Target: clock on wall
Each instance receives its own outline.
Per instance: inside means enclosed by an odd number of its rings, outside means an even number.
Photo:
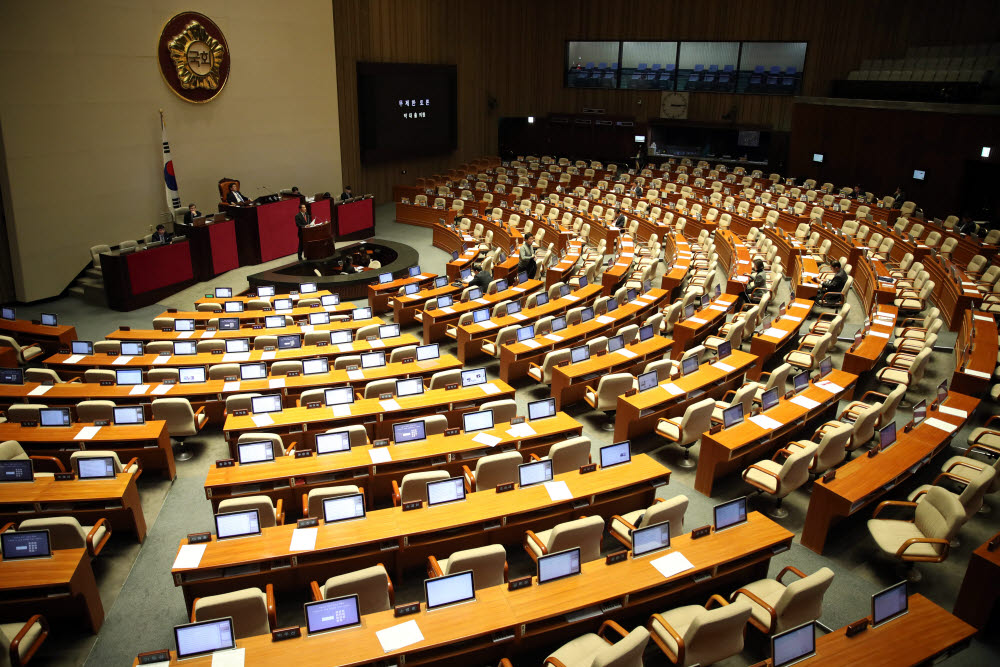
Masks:
[[[172,17],[164,27],[157,43],[157,58],[163,78],[172,91],[189,102],[202,103],[210,101],[220,93],[228,80],[230,68],[230,53],[225,37],[217,25],[208,17],[195,12],[185,12]]]
[[[662,93],[660,107],[660,115],[662,118],[675,119],[686,119],[688,116],[689,93],[685,92],[667,91]]]

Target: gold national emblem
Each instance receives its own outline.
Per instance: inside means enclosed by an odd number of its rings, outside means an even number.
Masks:
[[[221,92],[228,79],[231,59],[226,39],[217,25],[209,17],[193,12],[186,12],[173,16],[163,28],[158,43],[158,60],[164,80],[177,95],[188,101],[198,103],[208,102]]]

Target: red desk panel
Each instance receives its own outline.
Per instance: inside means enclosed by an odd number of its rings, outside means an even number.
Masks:
[[[294,218],[298,211],[299,203],[297,199],[287,199],[282,201],[266,204],[257,207],[258,230],[260,243],[261,261],[265,262],[281,257],[297,253],[298,236]]]
[[[189,244],[185,241],[132,253],[127,256],[128,278],[131,285],[131,294],[135,295],[193,279],[193,271],[191,261]]]
[[[239,267],[235,228],[235,221],[230,220],[216,222],[209,226],[209,233],[211,245],[213,275],[217,275]]]

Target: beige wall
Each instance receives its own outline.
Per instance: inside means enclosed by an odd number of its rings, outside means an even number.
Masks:
[[[173,2],[166,0],[42,0],[0,3],[0,120],[8,179],[3,193],[18,300],[31,301],[59,294],[89,262],[89,246],[142,238],[166,213],[158,109],[164,109],[181,199],[197,202],[203,212],[217,209],[217,180],[225,175],[239,178],[247,194],[297,185],[306,193],[340,190],[342,181],[332,6],[330,0],[232,0]],[[223,92],[209,104],[192,104],[179,99],[163,82],[154,53],[163,24],[176,13],[189,10],[204,13],[218,24],[227,38],[232,58],[231,76]]]

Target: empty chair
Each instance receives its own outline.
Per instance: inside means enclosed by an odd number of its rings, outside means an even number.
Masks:
[[[196,413],[186,398],[161,398],[153,400],[151,408],[153,420],[165,421],[169,435],[179,441],[179,447],[174,459],[181,461],[189,460],[193,455],[184,445],[184,440],[189,436],[196,435],[207,422],[207,417],[204,413],[204,406],[200,407]]]
[[[734,592],[729,598],[732,603],[742,598],[751,604],[752,612],[749,622],[762,632],[769,635],[778,633],[818,619],[822,616],[822,606],[823,598],[834,577],[833,571],[825,567],[808,576],[793,566],[785,566],[775,579],[763,579],[750,583]],[[797,575],[798,579],[787,585],[781,581],[787,572]]]
[[[432,375],[429,381],[428,388],[430,390],[445,388],[449,384],[461,384],[461,369],[438,371]]]
[[[325,500],[338,497],[360,493],[364,494],[364,490],[355,485],[344,485],[340,486],[335,486],[314,488],[306,494],[302,494],[302,511],[303,517],[324,518],[323,504]]]
[[[426,504],[427,500],[427,491],[426,487],[428,482],[439,481],[449,478],[449,472],[441,470],[439,471],[432,471],[412,473],[403,476],[400,484],[392,479],[392,497],[394,506],[399,506],[403,503],[415,502],[419,500]]]
[[[681,446],[684,450],[684,457],[679,464],[681,467],[688,468],[694,467],[695,463],[690,459],[690,449],[699,442],[702,434],[710,428],[712,411],[715,406],[715,401],[709,397],[689,406],[681,418],[662,418],[657,422],[656,433],[669,440]]]
[[[192,602],[191,623],[231,617],[233,621],[233,630],[236,639],[268,634],[277,627],[276,610],[272,584],[267,584],[265,591],[255,587],[212,596],[197,598]]]
[[[552,380],[552,372],[557,365],[563,361],[570,360],[570,349],[560,349],[547,353],[544,358],[541,366],[533,363],[529,363],[528,375],[538,382],[545,384],[550,384]]]
[[[977,471],[972,472],[962,477],[949,473],[940,473],[931,484],[921,485],[908,496],[908,500],[919,503],[931,488],[944,487],[943,483],[956,482],[962,487],[960,493],[955,494],[965,510],[965,521],[969,520],[983,507],[984,497],[996,483],[997,471],[991,467],[985,467]],[[959,545],[952,543],[953,547]]]
[[[576,436],[563,441],[553,443],[544,459],[552,461],[552,474],[556,475],[564,473],[578,471],[580,467],[591,463],[591,440],[585,436]],[[544,460],[533,453],[532,460]]]
[[[629,549],[633,547],[631,534],[634,530],[668,521],[671,537],[683,534],[684,517],[689,501],[685,495],[678,495],[667,500],[657,497],[649,508],[637,510],[621,515],[612,515],[609,525],[609,531],[611,535]]]
[[[0,667],[21,667],[29,663],[49,634],[49,625],[44,616],[36,614],[24,622],[13,622],[0,624]]]
[[[389,610],[394,604],[394,588],[385,567],[380,563],[370,567],[329,578],[321,588],[315,580],[310,585],[313,601],[318,601],[350,595],[359,595],[359,611],[363,615]]]
[[[542,667],[639,667],[643,665],[642,656],[649,639],[649,632],[642,626],[636,628],[629,633],[614,621],[606,620],[602,624],[597,634],[589,633],[573,640],[562,646],[545,659]],[[614,630],[619,636],[617,644],[605,636],[609,630]]]
[[[27,363],[31,360],[43,353],[43,349],[37,345],[22,346],[10,336],[0,335],[0,348],[7,347],[13,350],[18,363],[22,365]]]
[[[283,500],[279,498],[276,506],[271,498],[265,495],[254,495],[222,500],[219,505],[218,513],[241,511],[257,510],[260,528],[265,528],[284,524]]]
[[[616,373],[602,376],[596,388],[588,384],[585,392],[584,399],[592,408],[605,412],[609,419],[600,425],[603,431],[614,431],[614,414],[617,408],[618,397],[632,388],[634,377],[629,373]]]
[[[108,369],[88,369],[84,371],[84,382],[87,383],[99,384],[101,382],[109,382],[114,383],[116,380],[116,375],[115,371]]]
[[[41,383],[50,382],[54,384],[60,384],[65,382],[54,370],[47,368],[28,368],[24,370],[25,382],[32,382]]]
[[[438,560],[433,556],[429,556],[427,570],[429,577],[439,577],[470,570],[473,572],[473,580],[477,589],[501,585],[507,581],[508,569],[504,547],[498,543],[455,552],[445,559]]]
[[[647,623],[647,627],[654,642],[673,664],[685,667],[692,665],[708,665],[736,655],[743,650],[745,627],[752,613],[751,604],[743,599],[730,603],[718,595],[713,595],[705,605],[688,605],[665,612],[653,614]]]
[[[537,561],[540,556],[576,547],[580,548],[581,562],[587,562],[599,558],[601,554],[601,544],[605,523],[601,516],[580,517],[580,518],[559,524],[551,529],[536,533],[530,529],[525,532],[524,548],[533,561]]]
[[[363,393],[363,398],[369,399],[372,398],[378,398],[381,394],[386,393],[395,394],[395,379],[384,379],[369,382],[366,384]]]
[[[98,420],[112,420],[114,409],[116,405],[114,401],[106,400],[88,400],[77,403],[76,410],[77,420],[81,422],[94,422]]]
[[[79,461],[82,459],[105,458],[111,458],[115,474],[123,473],[141,475],[141,468],[138,458],[131,459],[127,464],[123,465],[120,460],[116,452],[111,450],[95,450],[88,450],[74,451],[71,455],[70,459],[71,467],[79,473]]]
[[[716,423],[723,423],[723,411],[738,404],[743,404],[743,414],[747,416],[751,415],[753,400],[761,386],[761,385],[755,382],[746,382],[737,389],[728,391],[724,396],[722,401],[716,401],[712,413],[712,421]]]
[[[492,410],[494,422],[498,424],[508,422],[517,416],[517,403],[511,399],[503,399],[501,400],[485,402],[480,406],[479,410]]]
[[[179,369],[163,368],[152,368],[145,372],[146,378],[146,382],[151,383],[160,383],[168,381],[178,382],[179,378]]]
[[[463,473],[464,481],[467,492],[473,492],[483,490],[493,490],[499,485],[518,481],[518,466],[524,462],[522,454],[518,450],[481,457],[477,460],[474,473],[467,465],[463,465]]]
[[[83,526],[74,516],[59,516],[28,519],[21,522],[17,530],[22,532],[32,530],[48,530],[50,535],[50,547],[54,550],[85,548],[91,557],[96,557],[103,549],[112,533],[111,526],[104,518],[100,518],[91,526]]]
[[[808,467],[810,473],[818,475],[823,473],[843,461],[850,443],[853,430],[852,424],[835,421],[831,421],[822,425],[813,436],[811,440],[790,441],[786,447],[793,451],[797,448],[805,449],[812,445],[815,449]]]
[[[49,407],[44,404],[37,404],[17,403],[9,406],[5,412],[7,422],[16,423],[27,421],[40,422],[40,417],[39,410]]]
[[[818,448],[814,443],[802,442],[796,448],[778,450],[770,460],[764,460],[750,465],[743,473],[743,480],[760,490],[776,497],[775,509],[769,514],[775,518],[785,518],[789,514],[782,506],[783,498],[809,480],[809,467]]]
[[[291,372],[302,373],[303,365],[301,361],[295,360],[286,360],[282,361],[276,361],[270,366],[269,375],[275,377],[280,376],[284,376]]]

